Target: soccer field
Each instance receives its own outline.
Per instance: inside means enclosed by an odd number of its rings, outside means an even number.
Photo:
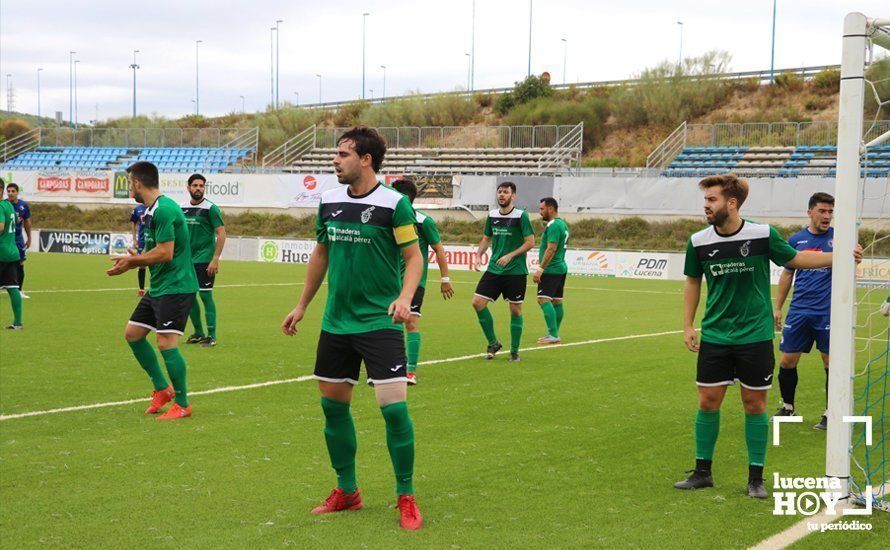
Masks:
[[[728,392],[714,464],[715,489],[684,493],[671,487],[693,464],[693,420],[696,407],[695,356],[683,347],[681,283],[569,277],[561,347],[537,348],[534,340],[545,333],[542,314],[534,300],[526,300],[523,362],[508,364],[506,352],[489,362],[479,356],[486,346],[470,304],[477,274],[456,272],[456,298],[446,303],[438,295],[437,273],[432,272],[421,326],[423,341],[417,386],[408,390],[417,443],[415,487],[425,526],[419,532],[404,532],[398,525],[392,469],[385,442],[384,423],[370,387],[357,386],[353,407],[358,436],[358,478],[366,506],[362,511],[318,517],[308,514],[336,485],[322,434],[323,418],[312,373],[324,299],[323,287],[295,338],[283,336],[279,326],[300,292],[306,266],[223,262],[215,293],[219,314],[219,346],[211,349],[183,345],[194,417],[166,424],[144,415],[145,401],[20,417],[22,413],[147,398],[152,387],[122,338],[126,322],[136,302],[135,272],[113,279],[103,273],[111,263],[105,257],[34,254],[28,261],[24,332],[0,332],[0,543],[4,547],[405,547],[748,547],[800,521],[803,516],[772,516],[773,501],[748,499],[744,420],[737,388]],[[767,488],[776,470],[786,477],[824,474],[825,433],[811,429],[824,409],[822,361],[815,353],[802,359],[798,403],[803,425],[784,425],[780,447],[768,447]],[[890,535],[890,516],[875,512],[872,531],[815,533],[798,542],[798,547],[885,547]],[[492,307],[500,340],[509,340],[507,305]],[[11,322],[6,292],[0,296],[0,323]],[[769,414],[778,406],[778,387],[770,393]]]

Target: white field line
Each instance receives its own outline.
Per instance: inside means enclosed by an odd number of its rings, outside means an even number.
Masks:
[[[74,293],[127,291],[132,292],[136,289],[132,287],[118,287],[114,288],[78,289],[63,289],[27,290],[27,294]],[[597,287],[584,287],[566,286],[565,288],[571,290],[616,292],[633,293],[654,294],[681,295],[681,291],[667,291],[624,289],[616,289]],[[238,288],[261,287],[294,286],[301,286],[305,283],[299,282],[289,282],[285,283],[260,283],[238,284],[225,284],[215,285],[215,288]],[[477,284],[473,281],[452,281],[452,284]],[[429,279],[429,283],[438,283],[441,281]],[[527,285],[532,288],[535,285]]]
[[[150,401],[147,397],[120,401],[90,404],[11,414],[0,415],[0,421],[83,410],[121,406]],[[677,334],[683,331],[668,331],[663,332],[597,339],[544,346],[538,346],[519,349],[523,352],[610,342]],[[301,377],[269,381],[237,386],[229,386],[198,391],[188,393],[193,396],[238,391],[312,380],[314,376],[301,376]],[[460,361],[477,358],[484,357],[484,353],[476,354],[435,360],[423,361],[418,365],[428,365]]]
[[[845,517],[841,512],[843,509],[856,508],[860,508],[848,502],[837,506],[837,513],[833,515],[823,512],[814,516],[806,517],[799,522],[784,530],[762,541],[750,549],[753,550],[773,550],[786,548],[799,541],[808,535],[821,532],[818,530],[811,531],[807,524],[814,524],[819,525],[832,523]],[[848,516],[852,520],[854,519],[862,521],[866,521],[868,516]],[[883,487],[884,494],[888,494],[890,490],[890,482]]]

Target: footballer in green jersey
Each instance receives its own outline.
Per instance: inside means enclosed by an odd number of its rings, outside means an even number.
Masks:
[[[191,407],[188,399],[186,378],[187,366],[178,348],[179,339],[186,325],[190,308],[198,288],[192,260],[188,229],[181,207],[174,201],[160,193],[158,168],[148,161],[138,161],[126,169],[135,200],[148,207],[142,218],[146,224],[145,247],[142,254],[131,249],[127,255],[112,256],[113,267],[106,272],[112,276],[120,275],[131,269],[148,266],[151,273],[149,293],[142,297],[131,316],[125,331],[125,337],[136,359],[149,376],[154,387],[151,404],[145,414],[157,414],[171,400],[176,401],[158,420],[175,420],[191,416]],[[170,383],[164,375],[154,351],[146,338],[150,331],[156,331],[158,348],[163,357]]]
[[[206,178],[200,174],[192,174],[187,183],[190,200],[181,206],[189,229],[192,260],[199,287],[198,295],[203,303],[206,315],[207,331],[205,336],[202,320],[201,309],[198,299],[193,300],[189,315],[195,331],[185,342],[189,344],[200,344],[204,347],[212,347],[216,345],[217,327],[217,310],[213,295],[213,287],[219,268],[219,262],[226,240],[226,232],[220,209],[217,205],[205,198]]]
[[[532,280],[538,284],[537,293],[537,300],[543,312],[548,332],[547,336],[538,339],[538,344],[560,344],[559,329],[564,316],[563,295],[568,269],[565,259],[566,248],[569,238],[569,228],[563,219],[559,217],[557,201],[552,197],[546,197],[540,201],[540,217],[546,224],[541,240],[538,257],[538,266]]]
[[[519,361],[519,350],[523,326],[522,305],[525,295],[528,274],[527,253],[534,245],[534,232],[527,212],[514,206],[516,187],[513,182],[501,182],[497,188],[498,208],[489,212],[484,227],[484,233],[477,250],[474,268],[478,269],[485,253],[491,246],[491,257],[486,271],[480,279],[475,291],[472,304],[488,344],[485,358],[493,359],[502,346],[495,333],[493,318],[487,304],[496,301],[501,295],[508,302],[511,316],[510,329],[511,336],[510,361]]]
[[[340,136],[333,164],[338,181],[345,185],[322,194],[316,218],[316,245],[308,264],[306,280],[298,304],[284,319],[281,331],[292,337],[327,274],[327,302],[322,321],[314,373],[322,396],[321,403],[325,419],[325,438],[332,466],[337,473],[337,486],[326,500],[311,512],[318,514],[361,509],[362,502],[356,479],[356,433],[350,409],[354,385],[358,383],[362,361],[372,383],[386,426],[386,439],[396,479],[396,488],[402,528],[411,530],[419,528],[422,520],[413,495],[414,432],[407,405],[407,362],[402,326],[409,318],[411,301],[422,275],[423,265],[415,228],[415,214],[408,199],[396,191],[379,183],[376,176],[382,164],[386,149],[386,143],[376,130],[357,126]],[[402,276],[401,261],[406,264]]]
[[[0,290],[5,289],[10,297],[13,314],[13,322],[3,328],[11,330],[19,330],[23,329],[22,320],[22,297],[19,285],[19,272],[20,254],[16,244],[16,226],[17,216],[13,206],[10,202],[3,200],[5,189],[5,183],[0,179]]]
[[[688,242],[684,272],[686,279],[684,291],[684,336],[687,349],[698,354],[696,379],[699,405],[695,421],[696,466],[691,476],[675,484],[677,489],[696,489],[714,486],[711,469],[720,421],[720,408],[728,387],[738,380],[745,414],[745,434],[749,463],[748,495],[755,498],[768,498],[763,475],[768,438],[767,393],[771,386],[775,364],[773,345],[773,315],[770,290],[770,263],[797,269],[816,269],[832,266],[832,254],[812,251],[798,251],[789,245],[774,228],[742,219],[739,210],[750,192],[747,182],[730,173],[705,178],[698,184],[704,192],[704,209],[709,226],[693,235]],[[707,298],[700,339],[693,325],[700,298],[702,277],[707,280]],[[857,252],[857,261],[861,260],[861,247]]]
[[[449,299],[453,296],[454,291],[450,281],[448,264],[437,226],[433,218],[415,209],[416,222],[415,227],[418,237],[418,242],[423,260],[423,270],[422,277],[411,303],[411,313],[405,324],[408,372],[407,376],[409,385],[417,384],[416,370],[419,359],[421,344],[421,336],[419,325],[422,314],[422,308],[424,297],[430,256],[429,251],[431,247],[434,252],[441,276],[440,292],[445,300]],[[400,179],[392,183],[393,189],[405,195],[413,205],[415,199],[417,195],[417,187],[411,179]]]

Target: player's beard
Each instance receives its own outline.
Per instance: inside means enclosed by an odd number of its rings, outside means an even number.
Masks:
[[[133,197],[136,202],[144,205],[144,203],[142,195],[139,190],[134,187],[133,190]]]
[[[728,208],[729,207],[725,206],[721,209],[713,212],[712,217],[709,221],[710,224],[714,226],[722,226],[729,216]]]
[[[504,200],[498,199],[498,204],[500,208],[504,209],[510,207],[512,203],[512,198],[508,198]]]
[[[196,191],[192,192],[190,190],[190,195],[195,202],[199,202],[203,199],[204,195],[204,193],[200,191]]]

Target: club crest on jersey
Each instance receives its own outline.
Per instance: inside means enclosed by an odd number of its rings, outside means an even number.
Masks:
[[[750,251],[750,246],[751,242],[752,241],[748,240],[740,247],[740,253],[742,257],[746,257],[749,255]]]
[[[362,223],[365,224],[369,222],[372,216],[372,212],[374,211],[376,207],[372,206],[368,208],[361,212],[361,218],[360,218]]]

